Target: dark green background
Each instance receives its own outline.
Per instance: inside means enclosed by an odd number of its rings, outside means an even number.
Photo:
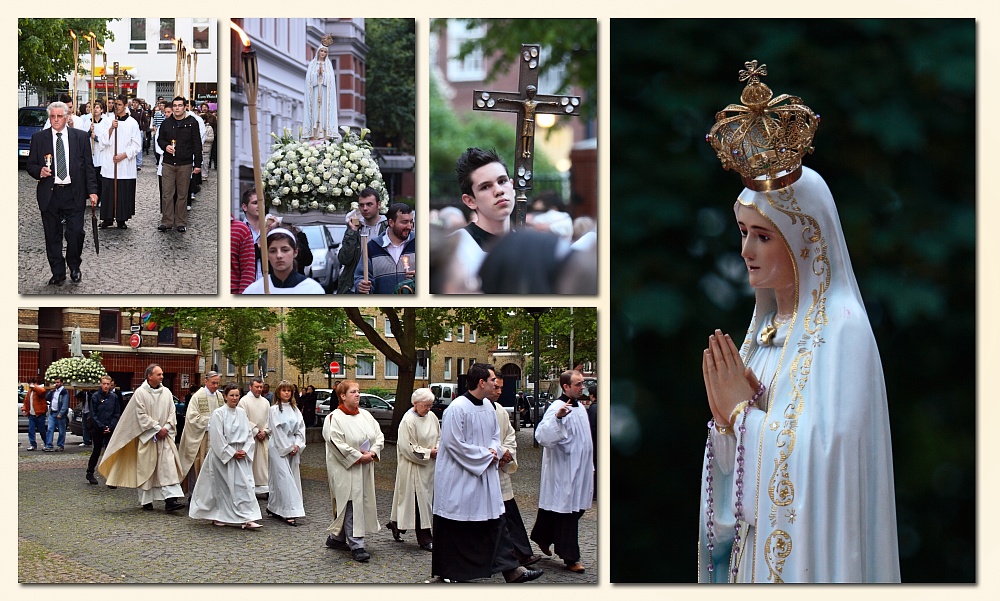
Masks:
[[[772,91],[797,95],[823,118],[815,140],[816,153],[804,161],[824,177],[836,198],[854,268],[882,356],[890,409],[901,570],[903,582],[972,582],[976,580],[975,224],[976,212],[975,21],[970,20],[613,20],[611,24],[612,306],[611,532],[612,582],[690,582],[696,580],[700,474],[709,413],[700,370],[700,354],[715,327],[743,336],[753,309],[731,206],[743,187],[737,175],[724,172],[704,138],[719,110],[739,100],[738,70],[751,58],[767,64]]]

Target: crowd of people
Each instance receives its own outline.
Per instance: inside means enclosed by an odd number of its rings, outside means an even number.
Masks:
[[[503,159],[493,150],[469,148],[456,161],[456,174],[462,202],[461,206],[448,206],[431,211],[431,293],[438,294],[498,293],[503,294],[597,294],[597,238],[595,221],[587,216],[571,217],[559,196],[550,192],[541,194],[530,202],[523,227],[514,232],[511,225],[511,215],[515,208],[514,184]]]
[[[295,226],[285,223],[280,216],[266,214],[269,291],[276,294],[322,294],[327,292],[342,294],[413,294],[415,290],[416,248],[413,207],[403,203],[391,204],[385,214],[379,214],[379,194],[374,188],[365,188],[358,192],[358,208],[348,212],[345,218],[346,229],[337,254],[339,269],[335,289],[325,290],[321,284],[309,276],[314,257],[305,234]],[[256,190],[249,188],[240,195],[241,220],[231,215],[231,294],[260,294],[264,292],[262,263],[263,249],[260,243],[261,217]]]
[[[60,286],[65,282],[67,266],[72,283],[80,283],[84,232],[83,224],[87,200],[95,210],[100,207],[100,228],[128,229],[128,222],[136,213],[137,178],[143,167],[143,157],[153,151],[159,180],[160,232],[174,230],[183,234],[187,229],[187,213],[208,174],[202,170],[204,162],[214,163],[216,116],[203,102],[200,113],[193,111],[190,101],[181,96],[168,100],[159,98],[154,108],[142,99],[117,94],[82,105],[77,111],[71,96],[64,95],[47,106],[48,118],[43,128],[31,137],[26,172],[38,181],[36,193],[42,219],[47,257],[52,274],[48,285]],[[63,256],[63,236],[67,243]]]
[[[396,475],[388,528],[398,543],[412,529],[418,547],[431,553],[431,573],[443,581],[469,581],[502,573],[506,582],[527,582],[541,577],[544,571],[530,567],[542,558],[531,549],[531,539],[545,555],[558,555],[570,572],[584,573],[578,541],[578,520],[592,504],[594,487],[594,450],[590,419],[583,405],[583,376],[575,369],[563,373],[559,380],[563,395],[550,405],[534,432],[543,449],[538,514],[529,537],[514,496],[510,477],[518,471],[517,442],[507,409],[497,403],[504,383],[490,364],[474,363],[467,372],[469,390],[451,402],[440,421],[430,409],[435,396],[427,387],[416,390],[398,428]],[[123,409],[110,377],[102,377],[100,388],[87,397],[89,413],[85,421],[94,447],[85,478],[96,485],[95,466],[109,487],[136,488],[141,509],[149,511],[160,501],[167,513],[188,507],[188,516],[219,527],[234,526],[246,530],[261,529],[261,498],[266,514],[287,526],[300,526],[305,513],[299,461],[306,446],[306,420],[299,402],[309,403],[309,388],[299,399],[295,385],[282,380],[272,394],[260,378],[253,378],[245,395],[236,384],[222,385],[218,372],[205,373],[204,385],[192,393],[186,405],[183,433],[177,438],[177,417],[171,391],[163,383],[163,369],[155,363],[146,368],[145,380]],[[321,424],[333,517],[326,531],[325,546],[347,552],[359,563],[370,560],[365,537],[381,530],[376,503],[375,472],[386,442],[378,422],[360,406],[359,383],[347,380],[336,386],[336,406]],[[68,409],[68,393],[58,380],[47,389],[32,382],[22,410],[33,416]],[[28,432],[33,451],[36,426]],[[50,442],[52,426],[43,435]]]

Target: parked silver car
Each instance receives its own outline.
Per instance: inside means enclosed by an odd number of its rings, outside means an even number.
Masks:
[[[390,404],[383,399],[375,395],[367,393],[360,393],[360,398],[359,407],[364,409],[370,413],[382,427],[387,427],[391,425],[393,408]],[[332,391],[329,389],[316,389],[317,397],[316,415],[318,420],[322,420],[332,411],[331,407]]]
[[[312,264],[305,269],[306,275],[320,283],[329,292],[336,290],[340,269],[340,265],[337,255],[340,244],[335,241],[327,226],[319,225],[307,225],[300,228],[302,232],[306,235],[313,258]]]

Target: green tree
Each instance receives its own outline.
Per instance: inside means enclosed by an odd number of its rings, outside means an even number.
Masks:
[[[381,19],[365,19],[366,41],[370,48],[366,61],[366,114],[368,126],[372,131],[373,143],[377,146],[392,146],[406,152],[413,152],[415,148],[415,85],[416,77],[415,54],[416,37],[415,32],[415,20],[411,18],[385,18]]]
[[[491,67],[486,77],[491,80],[498,74],[506,73],[520,56],[521,43],[536,43],[541,45],[546,56],[539,69],[539,75],[558,69],[562,74],[558,90],[539,90],[539,93],[549,94],[566,93],[572,85],[583,89],[586,100],[580,109],[584,119],[594,118],[597,114],[597,78],[598,36],[596,19],[572,19],[564,18],[542,19],[510,19],[470,18],[466,19],[435,19],[431,26],[440,32],[449,26],[471,29],[484,25],[485,33],[482,37],[466,40],[460,47],[457,54],[458,58],[464,58],[474,51],[481,50],[484,57],[490,57]]]
[[[279,315],[272,309],[264,307],[187,307],[185,308],[146,308],[151,314],[151,318],[154,322],[162,324],[175,323],[177,326],[195,331],[201,338],[203,347],[211,338],[219,338],[221,351],[237,366],[247,365],[258,357],[258,344],[264,341],[262,332],[278,324],[280,320]],[[244,377],[240,368],[237,372],[237,381],[242,386]]]
[[[66,79],[71,78],[74,65],[73,44],[69,33],[72,29],[80,40],[80,57],[89,52],[89,45],[81,36],[92,31],[101,45],[115,37],[107,26],[111,21],[119,19],[89,18],[70,18],[66,19],[52,18],[36,19],[18,18],[18,81],[19,87],[33,86],[44,95],[65,86]]]
[[[327,370],[331,354],[340,353],[346,359],[352,356],[365,345],[359,341],[354,333],[355,329],[342,308],[318,307],[314,308],[290,308],[284,317],[285,329],[279,333],[279,339],[285,356],[302,374],[316,369]]]

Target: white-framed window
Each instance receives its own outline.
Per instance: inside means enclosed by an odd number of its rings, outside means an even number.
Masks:
[[[458,325],[457,338],[457,342],[465,342],[465,325],[463,324],[459,326]]]
[[[460,357],[459,359],[458,357],[458,374],[464,374],[466,373],[465,364],[465,359]]]
[[[175,18],[159,18],[159,34],[158,39],[159,41],[158,50],[162,52],[175,52],[177,48],[176,39],[176,33]]]
[[[226,375],[233,378],[236,374],[236,370],[235,365],[230,357],[226,357]]]
[[[472,365],[473,365],[477,362],[476,358],[472,357],[470,357],[469,359],[469,363],[470,369]]]
[[[387,338],[393,338],[394,336],[391,330],[391,326],[389,318],[384,318],[384,333]]]
[[[245,376],[250,377],[257,375],[256,372],[256,366],[254,360],[247,363],[245,370]],[[266,374],[262,374],[262,377],[267,375]]]
[[[227,368],[223,362],[223,357],[221,349],[215,349],[212,354],[212,365],[211,369],[217,371],[221,373],[224,368]]]
[[[452,381],[452,357],[445,357],[444,362],[444,370],[443,379],[446,381]]]
[[[334,353],[333,356],[332,361],[335,361],[340,364],[340,371],[332,376],[335,378],[340,378],[342,379],[346,377],[345,356],[341,353]]]
[[[147,52],[146,18],[130,18],[130,43],[129,48],[130,52]]]
[[[418,362],[415,369],[415,379],[427,379],[427,370],[424,364],[421,364],[421,362]]]
[[[497,346],[498,350],[509,350],[509,337],[506,335],[499,335],[497,339]]]
[[[448,328],[445,334],[444,341],[448,342],[452,341],[453,337],[453,333],[451,328]]]
[[[447,76],[450,81],[477,81],[484,80],[486,75],[485,61],[482,51],[477,49],[461,60],[456,57],[463,42],[467,40],[481,38],[485,33],[485,27],[480,25],[468,30],[465,23],[456,20],[450,22],[447,29]]]
[[[476,339],[477,333],[475,329],[470,330],[469,342],[472,343],[476,343]]]
[[[361,379],[374,379],[375,375],[374,366],[375,355],[357,355],[355,359],[356,363],[355,370],[355,377]]]
[[[192,18],[192,48],[195,50],[207,50],[209,47],[209,18]]]
[[[384,375],[385,379],[398,379],[398,371],[399,373],[398,365],[394,362],[386,357],[384,360]]]
[[[375,316],[366,316],[362,319],[367,323],[374,329],[376,328]],[[358,329],[355,332],[356,335],[363,336],[364,334],[362,330]]]

